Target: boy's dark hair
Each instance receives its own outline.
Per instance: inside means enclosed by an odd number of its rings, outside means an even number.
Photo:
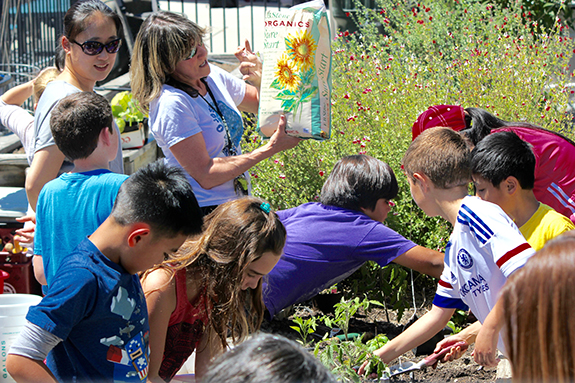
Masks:
[[[530,190],[534,188],[536,159],[531,148],[530,144],[524,141],[513,132],[509,131],[499,131],[491,134],[481,140],[472,151],[470,158],[472,174],[477,175],[491,182],[493,186],[498,187],[502,181],[511,176],[515,177],[519,182],[522,189]]]
[[[465,120],[466,128],[460,132],[462,134],[472,141],[473,145],[477,145],[477,143],[490,134],[493,129],[496,129],[508,127],[515,127],[540,128],[539,126],[524,122],[512,122],[500,119],[486,110],[479,108],[470,107],[465,109]]]
[[[373,210],[379,199],[392,199],[396,197],[398,192],[398,185],[393,171],[389,165],[375,158],[365,155],[350,155],[339,160],[335,165],[331,173],[321,189],[321,204],[353,210],[360,211],[361,208]]]
[[[469,160],[469,150],[464,139],[459,133],[454,131],[450,128],[442,127],[429,128],[423,132],[411,143],[402,160],[403,169],[407,177],[413,180],[414,173],[423,173],[428,177],[436,188],[445,189],[467,185],[471,180],[471,174]]]
[[[119,225],[127,225],[139,222],[147,223],[151,228],[155,236],[173,238],[179,234],[190,235],[199,234],[202,228],[203,220],[203,215],[190,185],[181,169],[165,165],[163,160],[158,160],[141,168],[129,177],[120,188],[111,215]]]
[[[250,382],[255,383],[333,383],[338,381],[319,360],[297,343],[282,336],[263,333],[259,333],[223,354],[215,360],[202,381],[206,383],[217,383],[221,382],[234,383]]]
[[[108,102],[104,97],[93,92],[79,92],[64,97],[54,108],[51,113],[50,124],[51,130],[56,144],[62,153],[72,161],[85,158],[91,155],[98,145],[99,137],[102,129],[107,128],[113,133],[112,122],[113,118],[111,108]]]

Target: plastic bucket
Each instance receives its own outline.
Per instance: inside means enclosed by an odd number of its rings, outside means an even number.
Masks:
[[[10,346],[14,342],[18,335],[25,325],[26,322],[25,317],[30,306],[38,304],[42,298],[41,296],[29,294],[0,294],[0,383],[15,382],[9,375],[6,370],[6,360]]]

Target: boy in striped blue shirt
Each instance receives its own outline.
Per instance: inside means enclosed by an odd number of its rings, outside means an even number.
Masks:
[[[373,353],[387,363],[428,340],[446,326],[456,309],[470,308],[482,325],[475,341],[474,357],[476,362],[485,366],[497,365],[496,350],[505,351],[499,333],[502,324],[500,308],[497,303],[499,292],[510,275],[521,267],[534,252],[517,227],[499,206],[468,195],[468,185],[471,179],[468,147],[460,135],[449,128],[433,128],[425,131],[412,142],[403,159],[402,166],[407,177],[413,199],[428,216],[441,216],[454,226],[445,252],[444,267],[435,296],[432,309],[401,334]],[[367,361],[359,370],[360,375],[365,371]],[[473,343],[473,339],[468,339],[467,344]]]

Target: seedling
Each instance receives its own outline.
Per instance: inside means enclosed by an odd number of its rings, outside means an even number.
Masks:
[[[311,317],[305,320],[300,317],[296,317],[292,320],[298,325],[296,326],[290,326],[290,328],[294,329],[300,334],[301,340],[297,340],[305,347],[309,346],[307,340],[309,335],[315,332],[317,325],[317,321],[315,317]]]

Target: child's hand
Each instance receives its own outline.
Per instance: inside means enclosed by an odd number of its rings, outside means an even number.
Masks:
[[[468,345],[467,340],[461,337],[457,334],[446,338],[441,341],[437,343],[434,353],[437,353],[444,348],[446,348],[458,342],[462,341],[467,344],[464,346],[458,346],[454,347],[442,358],[439,360],[443,363],[450,362],[461,357],[465,352],[468,348],[469,344]]]
[[[24,228],[15,230],[16,236],[14,236],[14,240],[24,244],[32,243],[34,239],[35,227],[36,219],[35,214],[31,214],[21,217],[15,219],[19,222],[27,223]]]
[[[477,336],[475,344],[475,348],[472,354],[474,357],[475,362],[486,367],[493,367],[497,365],[499,361],[497,357],[497,348],[498,332],[494,331],[490,328],[483,325]]]
[[[245,43],[245,47],[239,47],[235,53],[236,58],[240,61],[239,71],[243,75],[243,79],[248,82],[254,86],[259,90],[260,89],[262,69],[262,63],[260,59],[251,49],[249,41],[246,38]]]

